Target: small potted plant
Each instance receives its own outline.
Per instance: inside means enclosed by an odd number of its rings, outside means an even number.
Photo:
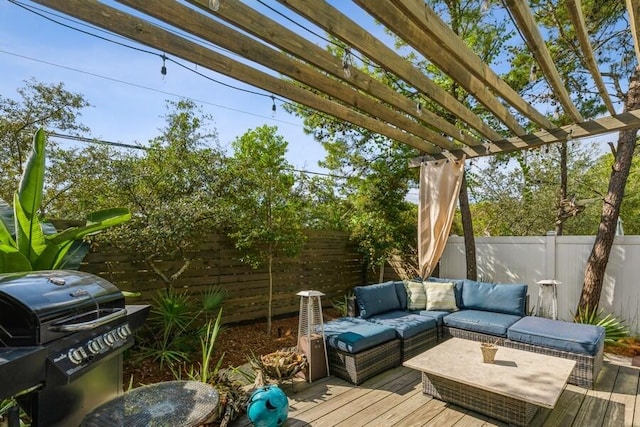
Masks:
[[[498,349],[497,342],[481,342],[481,349],[483,357],[483,363],[494,363],[495,359],[495,355]]]

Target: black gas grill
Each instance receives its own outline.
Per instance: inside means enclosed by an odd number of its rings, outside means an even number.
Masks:
[[[56,270],[0,275],[0,399],[10,397],[23,390],[32,389],[32,391],[19,397],[18,402],[32,418],[34,426],[60,426],[79,425],[83,416],[97,406],[122,392],[122,353],[134,343],[132,333],[142,325],[148,312],[149,306],[126,306],[123,294],[115,285],[95,275],[78,271]]]

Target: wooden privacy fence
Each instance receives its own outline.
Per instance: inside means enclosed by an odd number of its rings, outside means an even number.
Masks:
[[[322,301],[324,306],[330,306],[333,300],[340,299],[363,281],[363,259],[357,250],[357,245],[349,240],[349,234],[344,232],[311,230],[306,232],[308,239],[299,256],[292,258],[279,257],[274,261],[273,270],[274,287],[272,309],[274,315],[298,313],[299,307],[299,298],[296,294],[303,290],[317,290],[326,294]],[[232,241],[223,234],[212,234],[203,236],[188,256],[191,262],[188,268],[173,284],[174,289],[187,289],[196,299],[213,285],[227,291],[223,312],[223,322],[230,323],[267,317],[269,280],[266,266],[254,269],[240,261],[241,254],[236,250]],[[141,292],[142,296],[128,302],[133,303],[151,301],[158,291],[165,289],[165,284],[150,268],[147,263],[134,261],[132,257],[115,248],[99,247],[95,252],[89,253],[80,269],[100,276],[117,285],[121,290]],[[157,260],[156,265],[168,277],[182,266],[183,261],[169,258]]]

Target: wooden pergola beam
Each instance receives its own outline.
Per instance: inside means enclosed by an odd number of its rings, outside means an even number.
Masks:
[[[504,0],[504,2],[509,9],[517,27],[519,28],[525,40],[541,69],[567,115],[572,118],[575,122],[582,122],[584,119],[571,99],[565,86],[551,57],[550,53],[535,21],[532,14],[527,1],[519,0]]]
[[[189,32],[195,36],[228,50],[304,84],[362,112],[448,150],[456,148],[454,143],[440,134],[397,112],[380,102],[355,90],[352,86],[346,85],[320,72],[315,68],[294,59],[282,52],[271,48],[186,6],[171,0],[116,0],[118,2],[157,19],[161,19],[170,25]]]
[[[141,43],[236,79],[307,106],[316,110],[403,143],[429,154],[442,158],[444,157],[440,148],[406,132],[320,96],[286,81],[255,69],[161,28],[144,20],[100,3],[95,0],[69,0],[62,2],[55,0],[34,0],[35,2]]]
[[[414,67],[403,58],[342,13],[324,1],[288,0],[277,0],[282,4],[309,20],[368,57],[385,69],[392,72],[434,101],[470,127],[474,129],[489,140],[501,140],[502,136],[486,124],[473,112],[423,74],[422,72]]]
[[[429,38],[427,33],[411,19],[407,19],[406,15],[392,3],[388,1],[370,0],[354,0],[357,4],[403,39],[407,43],[431,61],[475,98],[492,114],[512,132],[517,135],[522,135],[526,133],[518,121],[482,81],[469,72],[462,64],[452,59],[451,55],[444,49],[434,48],[435,40]]]
[[[190,3],[200,8],[203,12],[212,14],[278,48],[333,76],[386,103],[425,125],[439,131],[468,146],[477,146],[483,143],[427,109],[417,112],[416,106],[417,100],[413,100],[401,95],[386,85],[354,67],[350,71],[350,77],[345,77],[341,59],[336,57],[318,46],[311,43],[299,35],[256,11],[238,0],[224,0],[217,11],[212,11],[208,6],[208,0],[186,0]]]
[[[545,145],[575,139],[586,138],[616,132],[640,128],[640,109],[626,112],[615,115],[564,126],[547,131],[543,130],[521,137],[515,137],[502,140],[495,143],[491,143],[484,155],[492,155],[497,153],[536,148]],[[409,162],[412,167],[419,166],[420,162],[431,159],[424,157],[416,157]],[[465,153],[455,150],[448,153],[450,157],[461,158]]]
[[[626,0],[626,6],[630,24],[632,35],[634,42],[634,48],[638,64],[640,64],[640,33],[639,35],[640,27],[640,0]]]
[[[465,70],[473,75],[510,105],[530,120],[544,129],[549,129],[555,126],[547,118],[527,102],[488,66],[483,60],[464,43],[423,0],[393,0],[391,1],[416,23],[428,38],[421,43],[425,46],[430,40],[443,49],[441,57],[445,57],[447,62],[454,60],[460,63]],[[438,51],[441,49],[429,49],[428,52]]]
[[[616,112],[605,85],[597,64],[589,38],[586,28],[586,25],[582,8],[581,0],[566,0],[567,9],[574,26],[581,50],[584,57],[586,67],[589,69],[598,90],[608,111],[613,116]]]

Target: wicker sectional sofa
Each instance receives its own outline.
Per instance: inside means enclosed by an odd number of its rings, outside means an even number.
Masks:
[[[479,341],[492,341],[504,346],[575,360],[576,366],[569,379],[570,383],[591,389],[602,366],[604,341],[604,327],[526,316],[527,286],[523,284],[494,284],[468,280],[431,278],[422,283],[433,303],[425,303],[425,308],[420,310],[423,296],[416,296],[417,284],[398,281],[355,287],[355,297],[350,301],[349,316],[326,323],[324,327],[331,373],[357,384],[388,369],[398,366],[404,361],[451,337],[456,337]],[[445,293],[449,299],[441,307],[438,299]]]

